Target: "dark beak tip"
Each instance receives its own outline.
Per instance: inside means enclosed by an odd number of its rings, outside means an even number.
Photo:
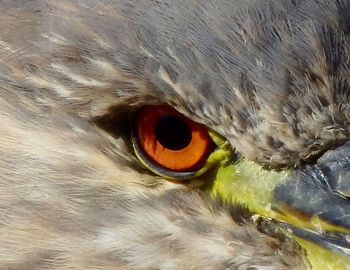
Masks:
[[[327,249],[345,256],[350,256],[350,222],[350,142],[326,153],[314,164],[309,164],[302,168],[297,169],[284,181],[275,188],[273,195],[272,206],[274,210],[282,215],[286,214],[291,215],[305,224],[309,218],[310,223],[316,218],[320,220],[321,224],[310,224],[308,228],[282,222],[281,226],[295,235],[312,242]],[[316,226],[320,226],[319,230]]]

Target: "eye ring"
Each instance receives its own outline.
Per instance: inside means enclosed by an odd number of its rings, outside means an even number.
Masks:
[[[134,150],[137,157],[146,167],[155,173],[166,178],[180,180],[192,178],[196,177],[202,174],[219,162],[220,159],[229,155],[232,152],[227,150],[227,145],[221,136],[211,131],[205,126],[195,122],[185,116],[173,108],[167,105],[148,105],[140,109],[134,114],[133,121],[133,125],[131,137]]]

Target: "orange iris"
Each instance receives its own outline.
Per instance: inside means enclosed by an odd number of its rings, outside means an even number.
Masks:
[[[194,122],[171,107],[166,105],[153,105],[144,107],[138,112],[136,120],[136,128],[137,128],[139,144],[144,152],[151,160],[167,169],[180,172],[194,170],[199,168],[207,158],[213,148],[213,143],[209,135],[206,127],[200,124]]]

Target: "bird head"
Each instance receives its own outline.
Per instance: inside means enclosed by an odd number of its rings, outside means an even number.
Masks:
[[[21,231],[47,228],[46,243],[38,247],[39,252],[59,238],[59,244],[47,254],[36,253],[41,263],[47,255],[53,266],[61,251],[64,259],[74,265],[74,258],[80,257],[89,265],[81,246],[92,248],[92,241],[100,253],[94,259],[99,268],[114,260],[115,267],[151,268],[165,260],[164,269],[205,266],[207,261],[231,258],[230,265],[235,269],[243,257],[254,262],[250,265],[275,269],[301,266],[306,258],[314,269],[345,269],[349,263],[349,189],[350,147],[349,66],[350,52],[349,1],[300,1],[282,0],[266,1],[60,1],[46,0],[25,3],[4,1],[0,6],[6,16],[0,22],[2,41],[0,45],[2,91],[0,97],[6,101],[0,111],[7,128],[0,132],[4,145],[3,156],[16,145],[23,145],[18,154],[21,160],[18,164],[0,163],[7,171],[4,183],[24,183],[19,172],[25,172],[29,180],[25,195],[34,225]],[[234,211],[233,219],[244,217],[244,226],[229,220],[226,208],[241,207],[248,211]],[[69,246],[61,228],[83,242]],[[45,200],[35,198],[45,190],[50,207],[42,206]],[[225,205],[216,208],[215,203],[202,198],[207,194]],[[15,242],[27,246],[28,239],[24,236]],[[162,243],[175,244],[174,251],[166,249]],[[286,240],[270,243],[281,234]],[[149,260],[157,252],[161,253],[159,260]],[[17,221],[23,221],[22,213],[16,212]],[[283,249],[271,247],[286,242]],[[228,246],[221,250],[222,238]],[[241,233],[242,228],[248,228],[249,234]],[[176,257],[180,254],[185,258],[180,262]],[[234,237],[229,234],[230,230],[238,232]],[[4,207],[9,207],[9,200],[4,200]],[[81,231],[86,231],[82,238],[77,237]],[[191,258],[202,258],[194,263]],[[232,236],[236,241],[227,242]],[[240,249],[247,253],[237,254]]]

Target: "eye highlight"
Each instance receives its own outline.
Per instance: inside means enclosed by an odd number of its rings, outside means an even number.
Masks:
[[[193,121],[180,113],[173,108],[167,105],[150,105],[142,108],[136,113],[133,119],[134,124],[132,135],[132,141],[135,152],[140,161],[153,172],[166,178],[177,179],[185,179],[192,178],[201,174],[217,163],[218,155],[210,158],[220,148],[217,143],[217,140],[213,140],[213,131],[211,134],[207,127]],[[219,135],[215,137],[218,139]]]

